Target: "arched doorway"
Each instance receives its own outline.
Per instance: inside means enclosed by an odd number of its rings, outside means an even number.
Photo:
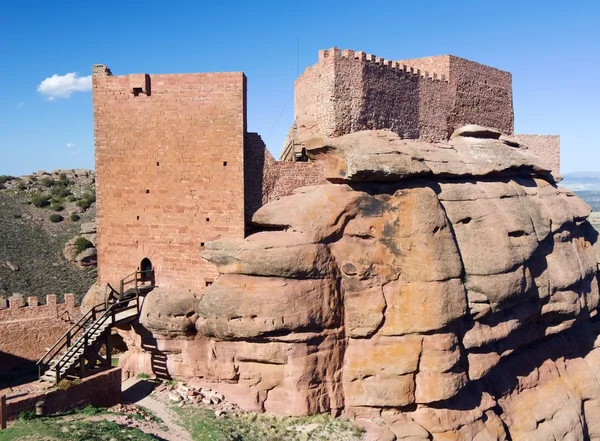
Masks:
[[[143,282],[152,282],[154,278],[154,275],[152,263],[149,258],[143,258],[140,264],[141,278],[142,283]]]

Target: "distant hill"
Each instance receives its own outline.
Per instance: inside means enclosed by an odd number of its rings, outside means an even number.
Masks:
[[[590,191],[588,190],[600,191],[600,172],[575,172],[562,174],[563,179],[560,183],[560,185],[573,191]]]

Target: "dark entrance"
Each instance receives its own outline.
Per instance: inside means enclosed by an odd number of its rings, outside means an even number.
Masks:
[[[142,282],[148,282],[153,280],[153,267],[151,262],[149,258],[145,258],[141,261],[140,266],[141,277],[140,278]]]

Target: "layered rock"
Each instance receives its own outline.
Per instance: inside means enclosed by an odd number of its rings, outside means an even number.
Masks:
[[[600,298],[597,279],[596,234],[586,221],[591,209],[573,194],[557,186],[553,176],[523,147],[493,131],[468,126],[443,144],[404,140],[387,131],[359,132],[332,139],[314,139],[306,143],[308,156],[324,163],[329,184],[298,189],[294,194],[261,207],[251,219],[258,232],[242,240],[209,242],[201,256],[215,264],[222,275],[201,296],[173,295],[162,293],[166,318],[142,316],[142,327],[129,335],[130,348],[152,347],[166,356],[165,367],[174,376],[198,377],[247,409],[293,414],[343,412],[369,424],[371,438],[415,440],[440,439],[518,440],[579,439],[600,437],[597,419],[600,391],[597,309]],[[152,370],[152,350],[127,361],[130,370]]]

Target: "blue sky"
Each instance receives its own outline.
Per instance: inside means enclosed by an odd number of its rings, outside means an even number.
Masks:
[[[296,42],[299,37],[299,71],[316,62],[318,49],[334,46],[365,51],[392,60],[449,53],[513,72],[513,81],[516,133],[561,134],[561,171],[600,170],[600,142],[596,132],[600,122],[600,5],[591,1],[520,0],[490,1],[312,1],[233,1],[207,2],[103,0],[99,2],[27,0],[3,0],[0,5],[0,174],[19,175],[42,169],[69,168],[93,168],[93,123],[90,91],[65,92],[60,81],[87,89],[85,77],[91,74],[92,63],[104,63],[116,74],[244,71],[248,78],[248,130],[259,132],[275,156],[279,155],[281,145],[293,117],[293,83],[297,72]],[[70,79],[53,78],[73,73]],[[60,94],[54,99],[42,92]]]

